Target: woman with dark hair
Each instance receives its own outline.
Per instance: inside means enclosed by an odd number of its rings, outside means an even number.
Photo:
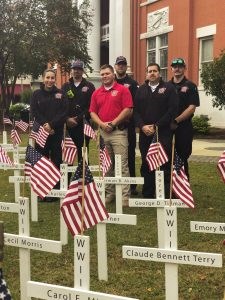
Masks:
[[[49,134],[44,149],[36,143],[35,148],[38,152],[47,157],[59,168],[62,161],[62,151],[61,144],[63,136],[63,129],[65,121],[67,116],[68,102],[66,97],[62,91],[56,87],[55,83],[56,81],[56,75],[55,71],[51,69],[46,69],[43,74],[43,82],[40,86],[40,89],[34,91],[32,96],[30,105],[31,113],[31,118],[44,128]]]

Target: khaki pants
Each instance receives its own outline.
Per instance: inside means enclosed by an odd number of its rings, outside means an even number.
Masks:
[[[106,133],[101,130],[100,132],[109,153],[112,162],[112,166],[111,167],[107,173],[106,176],[111,177],[115,176],[114,168],[115,164],[115,155],[121,155],[121,160],[122,176],[124,177],[128,177],[130,176],[129,172],[128,163],[128,144],[127,129],[123,130],[119,130],[117,129],[112,132],[108,134],[109,133]],[[106,185],[106,198],[111,198],[115,197],[115,185],[108,185],[110,184]],[[130,185],[123,185],[122,190],[123,200],[128,200],[130,196]]]

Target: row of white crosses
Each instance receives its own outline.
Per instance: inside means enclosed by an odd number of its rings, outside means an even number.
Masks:
[[[123,258],[139,259],[165,262],[166,288],[166,299],[178,300],[178,264],[188,264],[217,267],[222,267],[222,255],[218,254],[195,252],[177,250],[177,207],[187,208],[187,206],[178,199],[165,200],[164,191],[164,183],[163,172],[156,171],[156,199],[130,199],[130,206],[137,207],[157,207],[158,237],[159,249],[152,248],[123,246]],[[110,218],[104,223],[129,224],[136,225],[136,216],[126,215],[122,214],[122,184],[131,184],[135,183],[139,184],[143,183],[143,178],[127,178],[121,177],[121,164],[118,156],[116,157],[115,178],[104,178],[104,180],[95,179],[104,202],[104,188],[106,183],[116,184],[116,214],[110,214]],[[107,256],[106,229],[105,224],[97,224],[98,242],[98,258],[101,258],[101,263],[98,271],[100,280],[107,280]],[[67,178],[68,171],[73,172],[75,167],[67,167],[67,165],[63,165],[61,170],[63,174],[60,190],[53,190],[49,196],[64,198],[67,187]],[[61,220],[60,230],[61,234],[61,241],[63,244],[67,243],[67,236],[63,237],[62,233],[67,231],[65,228],[65,223]],[[12,176],[11,181],[22,181],[24,178]],[[96,171],[94,166],[90,167],[91,171]],[[82,276],[84,278],[88,278],[88,276]],[[83,270],[86,268],[80,268]]]
[[[111,300],[115,299],[127,300],[136,299],[97,292],[90,291],[90,256],[89,237],[81,236],[76,236],[74,240],[74,264],[75,268],[74,277],[74,288],[72,288],[44,283],[31,281],[30,249],[31,250],[45,251],[53,253],[62,253],[62,243],[58,241],[30,237],[29,210],[29,199],[24,197],[20,197],[18,203],[12,203],[0,202],[0,211],[18,213],[19,219],[19,235],[4,233],[4,241],[5,245],[10,246],[19,247],[20,275],[20,300],[31,300],[31,297],[35,297],[41,299],[55,299],[100,300]]]

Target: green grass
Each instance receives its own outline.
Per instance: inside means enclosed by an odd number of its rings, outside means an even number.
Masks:
[[[107,229],[108,267],[109,278],[108,282],[98,280],[97,267],[96,227],[85,232],[85,234],[90,236],[91,248],[91,285],[90,290],[124,296],[135,297],[143,300],[156,299],[165,299],[165,287],[164,264],[162,263],[127,260],[122,258],[122,245],[129,245],[151,247],[158,247],[156,208],[125,208],[124,213],[137,214],[137,226],[108,224]],[[225,247],[221,244],[225,237],[224,235],[195,233],[190,233],[190,221],[201,221],[224,222],[225,200],[225,186],[220,179],[215,164],[197,163],[190,163],[191,184],[196,204],[195,210],[185,209],[178,209],[178,249],[203,252],[220,253],[225,254]],[[179,265],[179,299],[196,300],[212,300],[222,299],[225,287],[224,268],[215,268]],[[31,250],[31,276],[32,280],[73,287],[73,239],[70,235],[68,245],[64,246],[62,254],[55,254]],[[31,236],[55,240],[59,240],[59,203],[40,203],[39,208],[39,222],[31,222]],[[20,299],[19,292],[19,262],[18,247],[4,246],[4,261],[3,268],[6,279],[15,300]],[[14,202],[14,193],[13,184],[8,184],[8,176],[13,172],[0,170],[1,178],[0,184],[1,192],[1,201]],[[18,219],[16,214],[0,212],[0,220],[4,221],[5,232],[18,234]],[[91,164],[95,164],[96,152],[92,144],[90,158]],[[111,212],[115,212],[115,205],[111,204],[108,208]],[[28,186],[25,191],[25,196],[29,196]],[[137,159],[137,170],[141,160]],[[139,192],[142,187],[138,186]]]

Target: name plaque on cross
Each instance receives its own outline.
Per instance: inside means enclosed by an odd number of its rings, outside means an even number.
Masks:
[[[103,221],[102,223],[113,224],[131,225],[136,225],[137,223],[137,217],[136,215],[120,214],[113,213],[109,213],[109,217],[108,219]]]
[[[210,267],[222,267],[222,254],[218,254],[201,252],[184,251],[180,250],[174,250],[155,248],[151,248],[143,247],[123,246],[122,248],[123,254],[123,258],[132,259],[144,260],[151,261],[169,263],[181,264],[196,265]]]
[[[27,286],[28,296],[35,297],[35,298],[40,297],[47,300],[52,299],[78,300],[138,300],[137,298],[133,298],[118,296],[110,294],[103,293],[91,291],[87,291],[75,288],[71,288],[62,286],[53,285],[45,283],[41,283],[32,281],[28,281]]]
[[[104,182],[107,184],[122,184],[120,185],[129,184],[142,184],[144,183],[144,179],[140,177],[117,177],[119,178],[115,177],[104,177]],[[97,179],[97,177],[94,177],[94,179]]]
[[[57,241],[43,239],[31,237],[28,237],[17,235],[5,233],[4,236],[4,241],[5,245],[12,246],[29,249],[37,250],[42,251],[46,251],[54,253],[61,253],[62,251],[62,246],[61,242]]]
[[[15,163],[12,165],[11,165],[4,163],[0,163],[0,169],[4,169],[4,170],[8,169],[12,169],[15,170],[13,169],[23,170],[24,168],[24,164]]]
[[[17,183],[15,182],[24,183],[22,182],[29,183],[30,181],[30,177],[24,176],[9,176],[9,183]]]
[[[4,212],[8,212],[17,213],[19,212],[19,205],[16,203],[10,203],[4,202],[0,202],[0,211]]]
[[[190,224],[191,232],[211,233],[220,234],[225,234],[225,223],[219,223],[207,222],[203,222],[191,221]]]
[[[166,206],[178,207],[183,208],[188,208],[188,206],[183,202],[179,199],[171,199],[171,201],[168,199],[145,199],[135,198],[131,198],[129,201],[129,206],[132,207],[151,207],[162,208]]]

